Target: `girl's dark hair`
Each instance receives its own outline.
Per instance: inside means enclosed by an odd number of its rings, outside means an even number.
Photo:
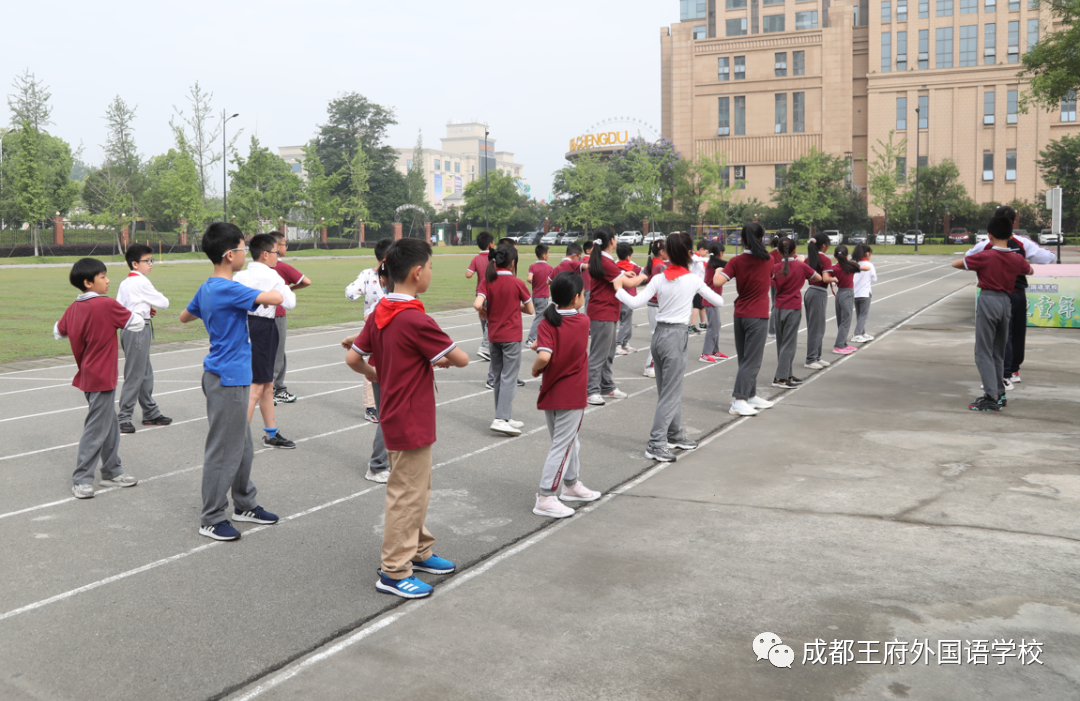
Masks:
[[[551,302],[544,312],[544,319],[557,329],[562,323],[562,316],[558,312],[558,307],[564,307],[568,305],[582,292],[584,285],[582,277],[575,273],[567,271],[559,274],[549,282],[549,290]]]
[[[691,262],[691,258],[689,244],[689,237],[677,232],[669,235],[666,244],[666,251],[668,255],[669,263],[673,266],[688,268]]]
[[[497,247],[493,253],[489,255],[489,262],[485,274],[485,278],[488,283],[494,282],[497,278],[497,269],[516,269],[516,263],[518,259],[517,249],[513,246],[508,244],[504,244]]]
[[[834,254],[838,264],[843,271],[849,274],[856,274],[861,268],[858,263],[853,261],[848,258],[848,250],[846,246],[842,245],[838,245],[834,250]]]
[[[795,241],[789,238],[785,237],[778,242],[778,249],[783,257],[783,266],[781,275],[786,277],[789,273],[789,263],[788,258],[794,257],[797,245]]]
[[[387,278],[391,283],[404,281],[414,267],[426,265],[432,254],[432,249],[429,243],[423,240],[414,238],[403,238],[394,242],[387,251],[383,263],[387,272]]]
[[[764,260],[769,259],[770,257],[763,240],[765,233],[764,229],[760,223],[755,222],[744,226],[742,233],[742,238],[745,251],[749,253],[756,258]]]
[[[660,252],[666,250],[666,241],[663,239],[657,239],[650,244],[646,264],[645,273],[651,278],[653,268],[660,259]]]
[[[594,241],[589,260],[588,269],[590,276],[596,279],[601,280],[605,277],[602,260],[603,251],[607,248],[609,244],[615,237],[616,233],[611,226],[602,226],[593,231],[592,238]],[[595,244],[596,239],[601,242],[599,245]]]
[[[88,257],[78,260],[73,266],[69,275],[69,282],[82,293],[86,292],[85,282],[93,282],[98,274],[107,272],[107,268],[103,262],[97,259]]]
[[[385,287],[388,293],[393,292],[394,290],[394,280],[390,277],[384,255],[384,259],[380,263],[376,270],[377,275],[381,284],[385,283]]]
[[[872,253],[872,249],[868,244],[860,243],[855,246],[852,255],[852,259],[856,261],[862,261],[865,259],[866,255]]]
[[[773,249],[779,249],[780,240],[780,236],[773,236],[771,240],[770,244]]]
[[[819,255],[819,249],[828,247],[828,238],[823,232],[818,232],[809,239],[808,246],[808,252],[806,262],[809,266],[817,272],[822,272],[822,264]]]
[[[377,260],[381,262],[385,259],[386,252],[390,246],[395,241],[391,238],[387,237],[379,240],[374,247],[374,254]]]
[[[723,267],[723,261],[719,258],[722,251],[720,244],[711,241],[706,247],[710,254],[710,257],[708,263],[712,267],[714,271],[719,270]]]

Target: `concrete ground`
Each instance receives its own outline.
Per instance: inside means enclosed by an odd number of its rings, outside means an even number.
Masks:
[[[388,698],[407,694],[453,698],[1076,699],[1080,694],[1080,608],[1076,588],[1079,518],[1080,337],[1068,330],[1030,329],[1023,378],[1002,415],[968,412],[980,384],[972,362],[973,275],[948,268],[948,258],[891,258],[881,267],[869,324],[877,340],[827,369],[792,392],[770,388],[776,348],[768,345],[758,388],[781,403],[759,416],[737,420],[726,412],[737,360],[709,366],[691,361],[684,399],[684,423],[706,445],[665,468],[643,458],[656,390],[641,374],[644,353],[616,358],[615,377],[631,397],[589,411],[582,432],[583,481],[606,496],[559,523],[530,514],[547,442],[532,380],[518,394],[514,415],[527,426],[516,440],[490,435],[491,397],[483,388],[486,363],[439,372],[435,490],[428,521],[440,554],[459,563],[457,575],[425,578],[437,584],[434,598],[410,603],[375,593],[384,489],[361,478],[374,427],[362,421],[359,382],[344,366],[338,341],[352,326],[291,334],[289,386],[302,400],[278,407],[278,424],[299,449],[258,453],[254,474],[263,506],[284,516],[275,527],[247,527],[239,543],[214,543],[197,535],[198,485],[206,418],[197,382],[203,350],[196,342],[155,354],[158,402],[177,423],[122,437],[124,467],[144,481],[132,490],[103,490],[94,500],[75,502],[67,490],[85,404],[70,383],[70,362],[53,360],[0,371],[0,428],[6,439],[0,466],[9,486],[0,496],[0,670],[0,699]],[[462,347],[474,354],[479,335],[473,314],[435,315]],[[792,649],[790,670],[757,659],[752,645],[766,631]],[[723,309],[722,350],[733,354],[729,308]],[[948,664],[951,641],[957,641],[961,664]],[[637,329],[633,345],[645,345],[647,330]],[[691,339],[691,360],[701,351],[698,337]]]

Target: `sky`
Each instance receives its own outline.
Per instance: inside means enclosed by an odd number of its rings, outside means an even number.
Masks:
[[[237,148],[246,156],[251,135],[276,153],[279,146],[305,144],[325,121],[328,101],[351,90],[394,110],[398,124],[389,130],[389,145],[412,148],[420,128],[426,146],[437,148],[449,119],[487,121],[498,150],[513,151],[536,198],[547,197],[553,172],[562,167],[569,140],[603,119],[631,116],[660,128],[660,29],[679,20],[679,0],[546,0],[527,2],[395,0],[221,1],[190,0],[184,3],[38,0],[26,3],[6,3],[0,12],[4,41],[0,74],[7,95],[16,76],[28,69],[51,90],[52,133],[83,149],[83,161],[99,165],[106,136],[103,114],[115,95],[136,106],[135,141],[144,158],[165,152],[173,145],[168,122],[196,80],[214,94],[213,107],[240,114],[227,127],[244,131]]]

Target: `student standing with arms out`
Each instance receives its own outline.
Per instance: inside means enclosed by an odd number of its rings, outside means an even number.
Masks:
[[[525,344],[531,346],[536,339],[537,328],[542,318],[543,313],[550,302],[549,281],[553,276],[553,268],[548,263],[549,249],[547,245],[539,244],[534,248],[537,261],[529,267],[527,279],[532,288],[532,298],[534,310],[534,318]]]
[[[296,401],[297,397],[289,392],[284,382],[287,363],[285,352],[287,329],[286,309],[284,305],[276,305],[275,320],[278,331],[278,343],[274,365],[274,387],[273,394],[274,402],[291,403]],[[292,291],[303,289],[313,284],[311,279],[301,273],[295,268],[282,260],[285,256],[287,251],[287,238],[285,234],[277,232],[271,234],[276,239],[277,245],[278,262],[274,270],[282,278]]]
[[[295,443],[281,435],[276,427],[275,404],[273,395],[274,361],[279,340],[274,305],[262,305],[248,312],[248,326],[251,343],[252,377],[248,410],[247,414],[249,423],[258,404],[264,424],[263,446],[287,450],[295,448]],[[235,275],[234,281],[259,291],[275,290],[281,294],[283,299],[282,305],[289,309],[295,308],[296,296],[275,270],[277,263],[277,243],[273,236],[266,234],[259,234],[252,237],[250,244],[252,260],[247,269]]]
[[[721,326],[719,308],[713,305],[706,299],[702,297],[702,306],[707,318],[706,330],[700,362],[712,364],[728,358],[726,354],[721,353],[719,349],[719,337]],[[722,291],[714,285],[715,273],[725,267],[726,263],[723,259],[724,245],[710,241],[707,245],[707,252],[709,256],[705,271],[705,284],[715,293],[722,296]]]
[[[871,304],[872,292],[872,283],[877,282],[876,268],[870,261],[872,254],[872,249],[868,244],[860,243],[855,246],[853,253],[853,259],[860,264],[860,271],[854,276],[854,299],[856,323],[854,331],[855,335],[851,340],[858,343],[864,343],[874,340],[874,336],[865,331]]]
[[[234,282],[233,277],[243,267],[246,250],[242,231],[235,224],[215,223],[208,227],[202,238],[202,250],[214,265],[213,274],[200,288],[179,317],[184,324],[201,318],[210,337],[210,351],[203,363],[202,389],[206,399],[208,426],[202,476],[202,505],[200,534],[216,540],[237,541],[241,536],[226,517],[230,489],[233,499],[235,520],[263,524],[275,524],[279,518],[259,506],[256,500],[257,490],[250,477],[254,451],[250,434],[248,409],[252,376],[252,347],[248,333],[248,312],[265,305],[281,304],[285,299],[279,290],[259,291]]]
[[[822,359],[822,346],[826,323],[825,318],[828,296],[828,285],[833,279],[828,273],[834,264],[825,254],[829,247],[828,236],[818,231],[808,242],[808,252],[804,262],[823,278],[820,282],[810,284],[803,297],[803,301],[807,322],[807,351],[804,367],[808,369],[821,369],[832,363]]]
[[[786,237],[779,241],[778,250],[781,254],[781,262],[773,265],[773,277],[775,296],[770,322],[775,322],[777,355],[778,361],[772,385],[779,388],[792,388],[803,382],[793,376],[792,366],[797,348],[797,339],[802,316],[802,287],[806,281],[816,282],[821,280],[821,276],[804,263],[798,260],[795,241]]]
[[[564,271],[551,282],[552,305],[546,310],[538,330],[537,355],[532,368],[533,377],[542,377],[537,407],[544,412],[552,444],[546,459],[533,511],[537,515],[555,518],[565,518],[574,514],[574,510],[561,503],[565,501],[585,502],[599,499],[601,494],[584,486],[579,479],[580,468],[578,435],[580,431],[586,406],[587,369],[581,361],[587,351],[589,332],[589,319],[579,311],[584,302],[583,283],[580,276]]]
[[[476,288],[478,290],[488,265],[489,258],[494,240],[493,236],[487,231],[483,231],[476,237],[476,243],[480,250],[470,263],[465,273],[467,280],[477,275]],[[483,336],[477,356],[484,360],[490,360],[489,341],[487,327],[488,323],[486,317],[481,313],[480,322]],[[493,379],[489,370],[488,378],[489,382]]]
[[[1017,276],[1034,274],[1027,259],[1011,251],[1007,243],[1012,237],[1012,223],[1005,217],[995,217],[986,225],[991,248],[967,256],[952,263],[952,267],[976,272],[980,291],[977,303],[975,335],[975,362],[981,378],[984,394],[969,404],[969,409],[976,411],[1001,411],[1007,404],[1004,380],[1004,359],[1010,325],[1012,309],[1010,295],[1015,288]]]
[[[691,273],[704,281],[706,274],[706,266],[708,258],[708,240],[700,239],[697,244],[696,251],[691,254],[691,263],[689,267]],[[693,334],[699,334],[707,328],[705,313],[701,295],[694,296],[688,331]]]
[[[593,280],[588,273],[588,259],[590,259],[594,244],[594,239],[586,238],[581,244],[583,253],[582,257],[583,261],[579,267],[583,278],[585,303],[582,309],[582,313],[587,313],[589,301],[593,284]]]
[[[432,276],[431,247],[427,242],[408,238],[396,241],[387,252],[384,263],[393,288],[374,310],[374,323],[366,324],[345,358],[350,368],[381,384],[381,424],[391,467],[386,489],[384,530],[380,574],[375,590],[405,598],[429,597],[434,588],[414,576],[416,570],[439,575],[453,572],[456,564],[433,554],[434,538],[425,525],[432,484],[432,445],[436,440],[436,421],[434,367],[466,367],[470,359],[425,312],[418,296],[428,290]],[[379,372],[363,358],[373,355]]]
[[[134,433],[135,429],[132,421],[135,402],[139,403],[142,413],[142,424],[148,426],[164,426],[172,423],[172,419],[163,415],[153,398],[154,379],[150,356],[150,348],[153,337],[151,318],[155,316],[158,309],[167,309],[170,301],[156,289],[147,277],[152,270],[154,263],[152,249],[145,244],[133,243],[128,246],[125,256],[129,269],[128,275],[119,285],[116,301],[131,312],[139,315],[145,323],[140,331],[122,330],[120,341],[125,353],[124,382],[120,397],[118,417],[120,433]]]
[[[742,235],[745,251],[729,260],[725,268],[717,273],[715,283],[719,286],[734,278],[738,295],[735,303],[733,328],[739,365],[732,396],[733,400],[728,413],[749,417],[773,406],[773,402],[757,395],[757,381],[767,337],[769,315],[769,293],[773,270],[772,260],[763,242],[764,230],[760,224],[752,223],[743,228]]]
[[[512,403],[516,394],[521,358],[522,314],[533,314],[533,307],[529,291],[524,282],[516,277],[517,251],[513,246],[504,245],[497,248],[490,257],[489,265],[474,302],[474,308],[488,320],[489,349],[491,356],[490,366],[494,379],[495,418],[489,430],[511,436],[520,435],[523,423],[512,419]]]
[[[768,338],[776,338],[776,320],[778,315],[775,304],[777,292],[775,284],[770,289],[770,298],[773,303],[770,318]],[[781,240],[779,236],[773,236],[770,243],[772,249],[769,253],[774,265],[782,262],[783,257],[779,249]]]
[[[379,275],[380,266],[385,257],[385,252],[393,242],[393,238],[382,238],[375,244],[374,251],[376,265],[361,272],[355,281],[346,288],[345,293],[348,299],[354,301],[362,297],[364,298],[364,306],[363,319],[367,322],[377,303],[385,296],[386,292]],[[378,412],[374,384],[364,378],[365,419],[374,423],[378,423]],[[388,462],[381,469],[389,470]],[[351,347],[352,339],[347,345]]]
[[[834,354],[846,355],[858,350],[848,344],[854,308],[854,277],[862,269],[860,264],[848,258],[848,250],[846,246],[840,245],[835,248],[836,263],[830,271],[837,284],[837,289],[835,299],[835,314],[837,321],[838,331],[833,351]]]
[[[671,449],[694,450],[698,443],[686,437],[681,424],[681,407],[683,379],[686,368],[689,329],[686,323],[695,295],[700,295],[716,306],[723,306],[723,299],[689,271],[691,242],[688,236],[676,233],[668,236],[667,243],[668,265],[662,274],[654,275],[640,295],[630,296],[622,287],[628,279],[614,279],[617,299],[635,309],[643,306],[655,295],[658,301],[657,325],[651,340],[658,397],[654,420],[645,452],[647,458],[664,462],[677,460]]]
[[[627,355],[636,350],[629,346],[633,331],[633,309],[625,305],[620,305],[619,324],[616,339],[616,355]],[[628,243],[618,243],[616,247],[616,254],[618,258],[617,265],[627,275],[636,276],[642,273],[643,269],[635,264],[631,259],[634,251],[632,245]],[[636,293],[636,289],[630,289],[629,294],[633,297]]]
[[[138,480],[123,471],[118,453],[120,432],[114,405],[118,362],[117,329],[138,333],[144,326],[143,318],[107,296],[109,284],[105,264],[96,259],[84,258],[73,264],[68,281],[81,292],[54,326],[54,338],[69,341],[78,369],[72,384],[83,392],[89,407],[78,449],[76,467],[73,475],[72,493],[78,500],[94,497],[93,482],[95,469],[99,461],[101,465],[101,486],[134,487]]]
[[[654,276],[662,273],[667,263],[666,240],[657,240],[650,245],[650,252],[645,269],[649,282]],[[658,311],[658,301],[655,295],[647,302],[647,309],[650,331],[650,344],[649,353],[646,359],[643,373],[645,377],[655,378],[654,360],[651,351],[651,337],[656,327],[656,319]]]

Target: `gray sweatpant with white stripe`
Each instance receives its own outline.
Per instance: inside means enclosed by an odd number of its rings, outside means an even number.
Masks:
[[[561,485],[573,486],[578,480],[580,467],[579,456],[580,444],[578,438],[585,409],[565,409],[563,410],[544,410],[545,418],[552,444],[545,462],[539,490],[542,496],[550,496],[558,494]]]
[[[798,333],[802,315],[802,309],[774,309],[776,340],[778,363],[774,378],[779,379],[787,379],[793,376],[792,366],[797,348]]]
[[[1005,393],[1003,380],[1005,351],[1008,340],[1012,309],[1010,295],[1005,292],[981,290],[977,302],[974,356],[985,394],[996,401]]]
[[[825,287],[810,286],[803,295],[803,302],[807,323],[807,343],[806,364],[811,364],[821,359],[823,338],[825,330],[825,317],[828,293]]]
[[[520,367],[522,341],[508,343],[490,342],[489,347],[491,356],[489,372],[494,379],[493,386],[496,419],[508,420],[512,419],[512,404],[516,394],[518,375]]]
[[[687,365],[688,333],[686,324],[658,322],[651,341],[651,351],[654,359],[655,377],[658,394],[658,399],[648,445],[650,449],[666,449],[669,441],[683,440],[685,438],[681,424],[681,408],[683,380]]]
[[[617,346],[625,346],[629,345],[633,331],[633,309],[622,303],[620,310],[619,325],[616,340]]]
[[[100,459],[102,479],[111,479],[123,474],[118,449],[120,436],[119,425],[114,407],[115,389],[105,392],[84,392],[89,407],[77,453],[77,465],[73,475],[73,484],[93,484],[95,469]]]
[[[653,365],[653,358],[651,350],[651,336],[655,331],[657,323],[658,306],[656,306],[649,304],[647,307],[647,311],[650,330],[650,337],[649,352],[645,362],[644,370],[646,370]]]
[[[588,395],[602,395],[612,392],[617,388],[613,379],[612,364],[616,348],[616,342],[617,322],[592,320],[590,324],[590,334],[591,338],[588,362]]]
[[[526,343],[530,344],[537,339],[537,329],[539,324],[543,317],[543,313],[550,303],[550,297],[533,297],[532,300],[534,307],[534,319],[531,325]]]
[[[732,398],[745,400],[756,396],[757,379],[762,362],[764,349],[767,340],[768,318],[750,318],[736,317],[733,323],[736,349],[738,356],[738,369],[732,394]]]
[[[372,453],[368,463],[368,469],[373,473],[388,471],[390,466],[387,450],[384,441],[381,422],[377,424],[373,445]],[[378,382],[371,383],[373,392],[376,411],[380,410],[381,404],[379,384]]]
[[[863,335],[865,331],[871,304],[871,296],[865,297],[854,297],[854,303],[855,307],[856,323],[854,332],[856,336]]]
[[[257,490],[250,478],[254,451],[247,414],[250,385],[234,386],[223,386],[218,375],[204,371],[202,385],[207,407],[208,431],[206,439],[202,479],[202,500],[201,526],[210,526],[228,519],[228,494],[231,489],[235,509],[241,511],[253,510],[258,505],[256,498]]]
[[[854,307],[854,292],[852,288],[839,288],[836,293],[835,304],[835,309],[838,331],[834,348],[844,348],[849,345],[851,324]]]
[[[121,345],[125,353],[124,374],[124,381],[120,396],[118,419],[119,423],[131,423],[136,400],[140,404],[143,421],[158,418],[162,413],[152,396],[154,385],[153,370],[150,359],[150,349],[152,337],[152,326],[148,323],[139,331],[122,330],[121,335]]]

